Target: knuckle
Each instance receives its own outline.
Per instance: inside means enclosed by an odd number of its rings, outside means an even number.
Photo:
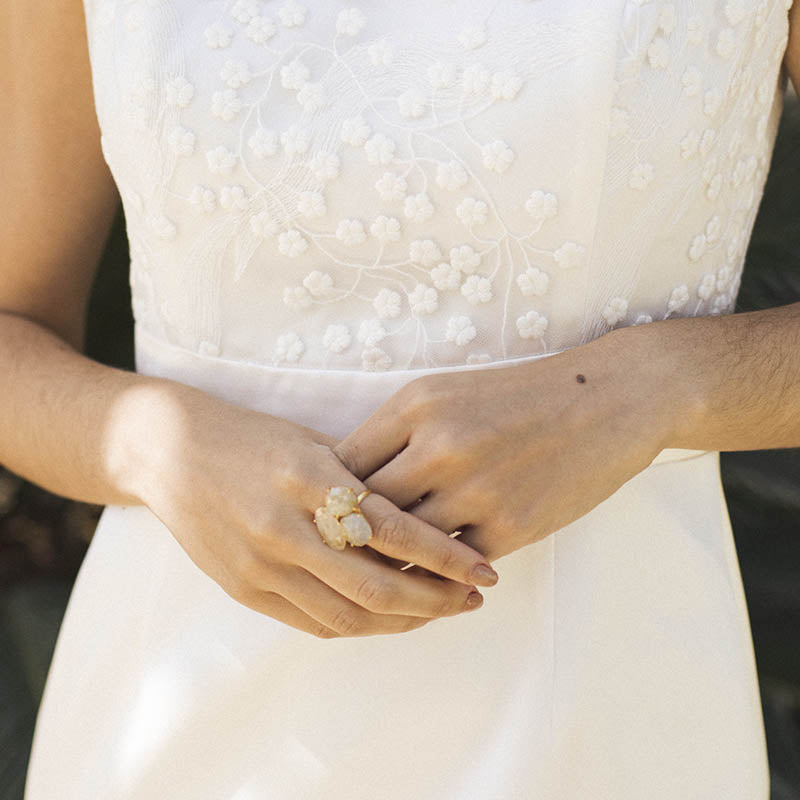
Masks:
[[[306,478],[301,473],[297,465],[289,461],[283,461],[273,465],[270,471],[270,474],[275,487],[278,491],[296,495],[300,493],[307,482]]]
[[[437,571],[441,574],[447,576],[451,576],[458,573],[459,577],[465,568],[465,567],[455,549],[449,542],[443,546],[438,558]]]
[[[326,639],[339,638],[340,634],[321,623],[312,626],[310,633],[315,637],[321,639]]]
[[[362,459],[359,445],[352,441],[341,440],[332,450],[334,454],[349,472],[356,475],[361,474],[361,469]]]
[[[404,522],[401,511],[382,516],[373,522],[373,535],[379,541],[389,548],[401,552],[406,552],[408,548],[410,535],[407,526]]]
[[[463,606],[463,603],[456,605],[457,602],[453,596],[447,594],[443,594],[435,601],[434,616],[436,618],[452,615],[459,612]]]
[[[364,630],[364,625],[363,621],[359,615],[348,608],[341,608],[335,615],[331,623],[331,628],[343,636],[359,636]]]
[[[389,592],[384,580],[373,575],[367,575],[359,584],[356,590],[356,601],[362,606],[371,610],[382,610],[385,608]]]

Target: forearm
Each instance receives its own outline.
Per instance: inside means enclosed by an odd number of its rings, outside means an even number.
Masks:
[[[615,330],[621,353],[630,351],[636,361],[631,365],[630,381],[659,396],[664,410],[657,419],[670,421],[665,434],[665,447],[724,451],[800,447],[800,302],[761,311],[709,317],[680,318]]]
[[[154,480],[154,453],[165,446],[169,414],[206,395],[180,384],[104,366],[82,355],[50,331],[30,320],[0,312],[0,373],[3,377],[0,395],[0,462],[14,472],[55,493],[81,501],[102,504],[141,504],[149,480]]]

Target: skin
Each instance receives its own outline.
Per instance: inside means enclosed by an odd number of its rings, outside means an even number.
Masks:
[[[146,504],[164,523],[192,560],[237,601],[318,638],[399,633],[463,611],[474,585],[491,586],[497,578],[478,580],[471,568],[540,538],[593,507],[648,464],[663,446],[737,450],[800,445],[798,305],[730,317],[677,320],[615,331],[589,344],[528,365],[504,368],[503,395],[493,390],[497,369],[416,378],[342,441],[274,416],[233,406],[188,386],[99,365],[82,355],[88,294],[119,198],[100,149],[81,0],[52,0],[45,16],[33,5],[0,0],[0,155],[5,190],[0,195],[0,375],[0,463],[49,490],[78,500],[106,504]],[[310,517],[330,484],[374,489],[361,505],[375,532],[370,546],[335,552],[322,543]],[[795,86],[800,85],[800,15],[795,5],[786,65]],[[471,528],[456,540],[447,534],[465,520],[453,510],[469,495]],[[519,475],[531,472],[535,494],[520,485]]]

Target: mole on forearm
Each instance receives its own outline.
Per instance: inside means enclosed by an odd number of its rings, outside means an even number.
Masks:
[[[576,377],[576,381],[579,383],[585,383],[586,379],[584,375],[582,374],[577,374]]]

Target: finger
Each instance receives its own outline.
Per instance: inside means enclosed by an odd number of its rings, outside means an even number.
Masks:
[[[399,508],[404,508],[423,496],[430,488],[428,475],[419,469],[419,460],[412,447],[407,446],[385,464],[365,478],[364,482],[373,492],[387,498]]]
[[[287,565],[271,572],[271,584],[292,603],[308,615],[340,635],[349,637],[408,632],[429,622],[433,617],[374,612],[344,596],[301,567]]]
[[[293,562],[302,567],[332,589],[365,609],[376,613],[433,618],[454,615],[469,609],[466,598],[475,590],[473,585],[429,575],[410,575],[386,564],[377,558],[371,548],[349,546],[340,551],[329,548],[315,530],[316,541],[298,540],[299,551],[293,555]]]
[[[403,416],[395,411],[391,398],[331,449],[351,473],[362,480],[382,466],[405,447],[409,439],[410,433]]]
[[[410,508],[409,513],[428,524],[449,534],[456,530],[462,529],[468,524],[463,502],[459,502],[459,498],[455,498],[451,492],[429,492],[419,503]],[[464,541],[462,536],[459,541]]]
[[[402,511],[380,494],[371,493],[360,504],[362,511],[372,527],[372,535],[368,543],[370,547],[388,556],[416,564],[443,577],[464,583],[474,583],[489,587],[497,582],[497,576],[479,552],[474,550],[441,529],[433,526],[412,514]]]
[[[257,592],[238,602],[251,609],[318,638],[335,638],[341,636],[338,632],[301,610],[285,598],[274,592],[268,591],[266,592]]]

